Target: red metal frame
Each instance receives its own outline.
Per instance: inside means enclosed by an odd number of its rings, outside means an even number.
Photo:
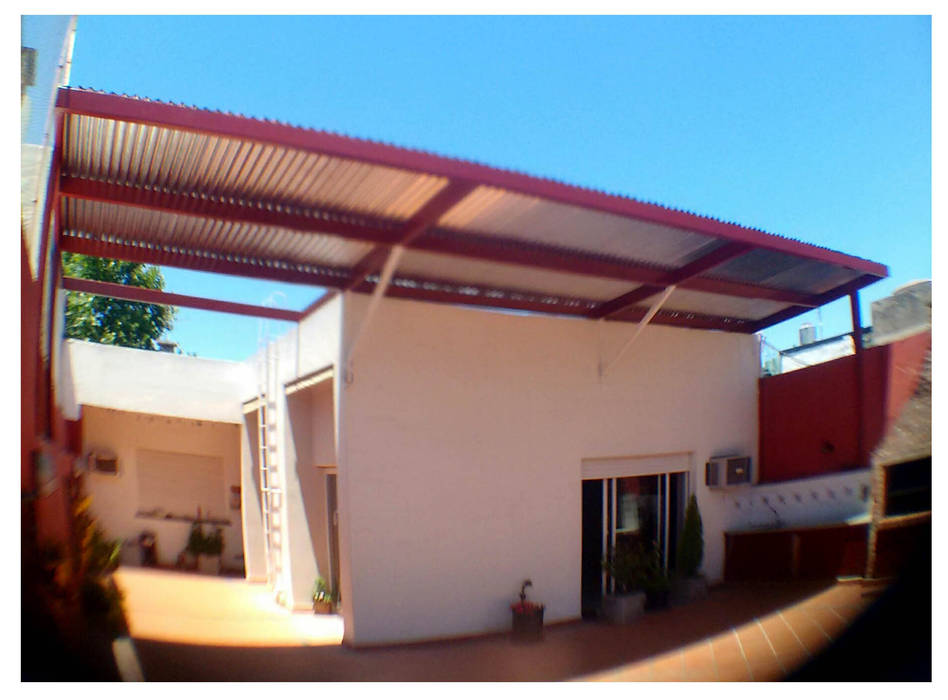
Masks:
[[[397,245],[408,246],[448,211],[463,200],[476,187],[471,183],[450,181],[447,185],[430,199],[403,227]],[[367,277],[380,271],[392,249],[391,245],[379,245],[365,255],[355,266],[351,278],[343,289],[351,289],[362,283]]]
[[[839,286],[813,298],[814,303],[810,306],[820,306],[850,294],[868,285],[878,281],[878,277],[870,274],[861,276],[851,281]],[[809,308],[802,306],[792,306],[778,312],[758,321],[750,331],[755,333],[809,310]]]
[[[528,245],[516,240],[487,235],[467,234],[461,235],[441,229],[431,231],[428,227],[442,214],[466,196],[468,184],[449,185],[431,200],[429,211],[424,210],[404,224],[394,221],[323,210],[320,216],[309,216],[87,180],[63,176],[61,190],[63,195],[71,198],[145,208],[180,215],[190,215],[255,225],[279,227],[302,232],[331,234],[384,246],[399,244],[424,251],[655,285],[660,289],[670,283],[666,280],[681,278],[678,283],[682,288],[740,297],[766,299],[804,306],[816,306],[810,296],[791,291],[718,279],[697,277],[698,272],[710,269],[726,260],[717,256],[728,252],[728,259],[748,250],[745,244],[726,244],[708,256],[707,266],[702,270],[696,261],[678,270],[668,270],[625,260],[582,254],[552,246]],[[344,289],[353,288],[368,276],[378,271],[387,253],[387,247],[367,253],[355,267],[348,284],[338,285]],[[169,260],[161,264],[177,265]]]
[[[247,224],[283,228],[300,232],[333,234],[372,243],[391,244],[398,242],[402,229],[400,223],[363,216],[350,212],[335,212],[328,209],[321,210],[317,216],[240,205],[222,201],[145,189],[72,177],[62,176],[60,183],[60,195],[72,198],[104,203],[131,206],[180,215],[190,215]]]
[[[119,242],[106,242],[69,235],[62,235],[60,243],[61,251],[149,264],[164,265],[202,271],[325,287],[339,287],[349,276],[350,270],[324,267],[319,271],[309,271],[282,263],[269,266],[254,263],[223,259],[206,251],[189,251],[178,249],[173,251],[157,246],[150,248]]]
[[[710,253],[699,258],[668,274],[660,285],[644,285],[624,295],[603,303],[589,315],[593,318],[604,318],[628,308],[661,291],[669,285],[678,285],[687,280],[711,269],[727,261],[738,257],[751,250],[752,246],[739,243],[726,243]]]
[[[75,114],[133,122],[194,132],[276,144],[281,146],[487,185],[558,202],[692,231],[715,237],[843,266],[880,277],[887,276],[887,267],[871,261],[714,219],[536,177],[414,150],[271,122],[158,102],[63,87],[57,94],[56,108]]]
[[[68,291],[79,292],[144,303],[184,307],[239,315],[260,317],[292,322],[298,322],[302,316],[301,312],[290,310],[244,304],[167,292],[121,284],[69,277],[63,277],[61,283],[62,288]]]

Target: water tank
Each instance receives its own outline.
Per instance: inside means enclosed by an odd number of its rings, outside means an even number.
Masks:
[[[810,323],[805,323],[800,326],[799,333],[799,341],[800,345],[807,345],[816,341],[816,329],[814,325]]]

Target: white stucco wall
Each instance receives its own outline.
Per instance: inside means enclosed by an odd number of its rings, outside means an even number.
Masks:
[[[159,415],[236,423],[241,423],[241,401],[250,397],[255,393],[252,369],[248,364],[120,347],[67,339],[64,343],[64,362],[69,366],[63,368],[63,405],[86,405]]]
[[[338,298],[329,302],[285,335],[273,341],[270,353],[278,358],[275,365],[277,377],[269,389],[276,397],[271,425],[276,428],[271,443],[277,445],[275,475],[283,491],[283,506],[279,515],[281,542],[282,578],[276,582],[277,599],[289,608],[304,609],[312,605],[311,594],[315,578],[319,571],[318,556],[325,550],[323,521],[325,517],[325,492],[322,482],[323,476],[315,471],[316,463],[332,463],[339,427],[333,398],[339,394],[330,390],[337,379],[329,380],[325,387],[308,389],[288,397],[282,392],[285,384],[319,370],[339,366],[342,304]],[[264,366],[258,355],[247,362],[258,378]],[[244,472],[250,474],[245,461]]]
[[[243,549],[240,512],[230,509],[230,487],[240,484],[240,445],[239,426],[227,423],[159,416],[83,405],[82,431],[84,451],[103,448],[113,451],[118,458],[119,474],[113,475],[90,472],[85,481],[87,491],[92,497],[92,510],[109,537],[127,539],[129,544],[124,554],[125,562],[135,564],[140,563],[137,538],[144,529],[156,532],[159,561],[172,566],[186,545],[191,523],[177,520],[172,521],[136,515],[139,505],[137,453],[141,449],[216,457],[221,460],[224,474],[223,493],[230,525],[223,527],[224,543],[223,562],[225,566],[240,569]]]
[[[548,622],[576,618],[580,613],[581,561],[581,465],[582,459],[690,452],[706,533],[705,573],[713,580],[721,576],[726,513],[721,496],[705,490],[701,468],[709,455],[725,453],[749,454],[757,461],[757,340],[752,336],[657,327],[647,328],[617,366],[600,382],[597,370],[600,359],[610,360],[635,329],[633,325],[493,313],[447,306],[385,299],[361,340],[353,362],[353,382],[338,390],[340,507],[344,554],[343,593],[352,606],[346,617],[346,641],[356,645],[478,633],[509,628],[509,608],[524,578],[532,578],[531,598],[545,603]],[[344,336],[351,339],[369,302],[364,295],[345,296]]]

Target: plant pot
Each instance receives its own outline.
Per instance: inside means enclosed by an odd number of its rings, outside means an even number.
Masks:
[[[215,555],[199,554],[197,558],[197,569],[199,573],[216,575],[220,573],[221,567],[221,559],[220,555]]]
[[[602,606],[603,618],[615,624],[627,624],[633,622],[643,614],[647,595],[641,591],[628,594],[604,596]]]
[[[333,611],[333,605],[331,601],[318,600],[314,600],[313,604],[314,614],[331,614]]]
[[[662,590],[647,591],[646,595],[645,610],[655,610],[669,608],[670,590],[664,589]]]
[[[707,580],[702,576],[680,579],[674,582],[671,597],[671,604],[676,605],[685,604],[706,598],[708,594]]]
[[[522,611],[512,610],[512,637],[514,641],[521,642],[533,642],[542,640],[544,605]]]

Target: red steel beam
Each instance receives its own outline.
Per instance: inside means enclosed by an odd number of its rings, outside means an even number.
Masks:
[[[576,306],[566,303],[554,304],[525,300],[492,297],[481,295],[477,296],[443,290],[429,290],[391,285],[386,293],[389,297],[419,300],[431,302],[501,309],[520,310],[552,314],[568,315],[583,318],[587,316],[587,309],[581,306]],[[750,322],[683,313],[668,313],[660,312],[651,320],[652,324],[699,329],[718,330],[743,333],[747,333]],[[622,318],[614,317],[609,320],[623,322],[637,322],[647,310],[640,310],[640,313],[632,314]],[[368,293],[367,289],[361,288],[354,290],[358,293]]]
[[[96,202],[134,206],[177,215],[183,214],[269,227],[278,227],[302,232],[332,234],[374,243],[389,243],[397,241],[401,229],[398,224],[346,212],[321,211],[314,215],[307,215],[269,207],[248,206],[194,196],[183,195],[67,176],[60,177],[60,192],[62,196]]]
[[[707,254],[667,274],[664,280],[658,285],[644,285],[623,295],[601,304],[588,315],[592,318],[604,318],[628,308],[661,291],[669,285],[678,285],[725,262],[752,250],[752,246],[740,243],[726,243]]]
[[[192,215],[255,225],[279,227],[304,232],[329,234],[384,246],[370,252],[355,266],[350,284],[354,287],[380,267],[387,253],[385,246],[405,241],[408,247],[432,252],[648,284],[663,285],[669,274],[667,270],[626,261],[575,252],[552,246],[526,245],[521,241],[480,234],[460,234],[439,230],[433,235],[417,221],[401,224],[391,221],[331,211],[322,216],[309,216],[264,208],[247,206],[64,176],[61,180],[61,194],[72,198],[144,208],[180,215]],[[692,277],[680,283],[683,288],[741,297],[767,299],[806,306],[813,305],[809,296],[789,291],[717,279]],[[445,199],[451,195],[460,197],[466,185],[457,185],[458,189],[445,188]]]
[[[874,274],[866,274],[815,297],[816,306],[820,306],[850,294],[881,279]],[[751,332],[757,332],[800,314],[811,309],[810,307],[798,306],[792,306],[758,321]]]
[[[887,267],[878,263],[773,235],[742,226],[634,200],[479,164],[374,142],[271,122],[205,110],[72,88],[61,88],[57,94],[56,107],[69,113],[265,143],[421,173],[469,181],[556,202],[686,230],[846,267],[880,277],[887,276]]]
[[[69,277],[63,277],[61,287],[69,291],[85,293],[149,304],[155,304],[167,306],[178,306],[239,315],[260,317],[283,321],[298,322],[302,314],[297,311],[237,303],[167,292],[122,284]]]
[[[64,235],[60,237],[60,251],[78,253],[92,256],[195,270],[323,287],[338,287],[349,277],[349,270],[322,267],[324,272],[302,270],[286,263],[268,266],[213,257],[205,251],[172,251],[156,247],[150,248],[117,242],[106,242],[72,236]]]
[[[476,187],[470,182],[451,181],[436,194],[408,220],[399,233],[398,245],[408,246],[430,226],[435,223],[448,211],[463,200]],[[393,245],[379,245],[364,256],[355,266],[352,277],[344,289],[348,290],[356,287],[372,274],[377,274],[382,268],[392,249]]]
[[[484,235],[460,235],[439,230],[436,235],[426,235],[419,238],[412,247],[431,252],[477,258],[497,262],[655,285],[662,285],[668,274],[668,270],[605,257],[565,250],[551,246],[525,245],[519,241]],[[719,279],[693,277],[680,283],[682,288],[740,297],[770,300],[802,305],[812,305],[812,296],[796,292]]]

